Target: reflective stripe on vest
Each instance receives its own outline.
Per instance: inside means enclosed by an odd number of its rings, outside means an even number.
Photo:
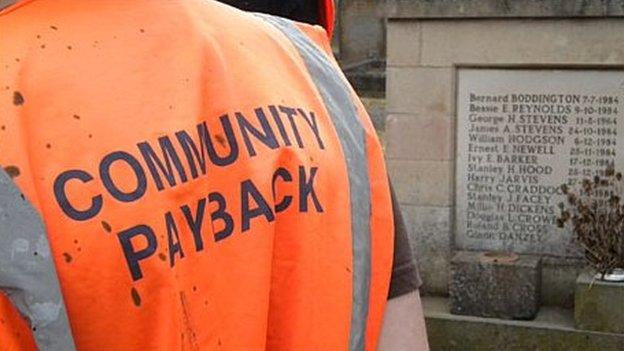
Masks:
[[[0,168],[0,287],[7,295],[15,307],[29,320],[37,346],[41,351],[74,351],[75,347],[67,316],[66,309],[61,293],[54,263],[51,256],[48,240],[41,218],[29,204],[6,172]]]
[[[347,164],[349,183],[353,248],[353,298],[349,351],[364,350],[365,336],[369,302],[370,269],[370,218],[371,210],[370,187],[366,149],[365,131],[359,120],[350,92],[341,77],[327,57],[318,47],[289,20],[273,16],[257,14],[278,28],[293,42],[302,57],[331,117],[339,137]]]
[[[0,10],[4,10],[3,9],[8,7],[14,4],[17,0],[0,0]]]

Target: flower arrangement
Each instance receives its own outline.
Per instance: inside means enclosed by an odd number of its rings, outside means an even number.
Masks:
[[[624,183],[622,173],[616,173],[612,165],[606,169],[603,175],[598,175],[591,179],[584,179],[579,189],[575,191],[565,184],[561,186],[561,191],[566,197],[566,202],[559,203],[560,215],[557,219],[557,225],[561,228],[568,227],[572,229],[574,241],[578,243],[582,249],[585,257],[591,267],[602,277],[624,267],[624,204],[622,200],[622,193],[624,189]]]

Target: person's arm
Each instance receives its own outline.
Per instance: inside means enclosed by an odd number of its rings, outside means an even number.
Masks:
[[[425,351],[429,350],[422,306],[418,289],[421,283],[417,268],[416,261],[413,256],[409,242],[406,227],[397,201],[391,185],[391,191],[393,207],[395,230],[393,268],[388,302],[386,308],[378,351]]]
[[[429,351],[425,322],[420,297],[419,291],[417,290],[389,300],[386,307],[381,335],[379,343],[378,351]]]

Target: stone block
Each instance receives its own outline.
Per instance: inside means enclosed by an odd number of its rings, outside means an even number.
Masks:
[[[587,330],[624,334],[624,283],[618,283],[595,280],[592,274],[585,272],[580,274],[576,282],[575,305],[575,320],[577,328]]]
[[[449,68],[429,68],[421,67],[417,68],[407,67],[390,67],[387,69],[386,94],[388,101],[388,113],[407,113],[421,115],[434,114],[451,115],[452,111],[453,87],[453,69]]]
[[[401,203],[422,206],[451,206],[452,181],[452,164],[448,161],[417,161],[395,160],[388,160],[387,164],[389,171],[398,200]]]
[[[572,64],[619,64],[624,61],[624,46],[618,45],[624,41],[624,21],[616,19],[600,19],[568,20],[554,19],[541,21],[527,20],[472,20],[454,21],[434,20],[421,22],[422,43],[420,64],[424,66],[447,67],[456,64]]]
[[[433,113],[425,115],[407,115],[393,114],[388,116],[386,120],[386,156],[390,159],[403,159],[429,161],[451,160],[453,149],[453,134],[452,119],[447,115],[437,114]]]
[[[559,308],[547,307],[541,308],[535,319],[531,321],[515,320],[506,320],[468,316],[457,316],[449,313],[448,300],[443,298],[423,297],[423,304],[429,342],[431,351],[620,351],[624,350],[624,334],[605,333],[574,329],[573,311]]]
[[[420,23],[416,21],[393,21],[388,22],[387,33],[387,60],[388,66],[414,66],[420,64],[420,50],[421,40]]]
[[[451,304],[451,313],[455,314],[508,319],[517,319],[526,320],[534,318],[539,309],[541,282],[541,260],[538,256],[481,252],[459,251],[454,256],[451,262],[451,279],[449,289]]]
[[[448,285],[450,274],[451,246],[450,242],[451,230],[451,207],[424,207],[401,204],[402,213],[409,233],[413,251],[418,262],[419,270],[423,283],[420,291],[429,295],[448,295]]]
[[[544,256],[542,259],[542,278],[541,301],[542,306],[555,306],[572,310],[574,307],[574,298],[577,278],[586,265],[585,261],[581,258],[566,258],[551,256]]]

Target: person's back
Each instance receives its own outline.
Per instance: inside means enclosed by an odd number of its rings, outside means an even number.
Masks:
[[[373,349],[377,341],[389,283],[392,260],[392,210],[381,149],[364,110],[327,54],[328,49],[322,29],[245,13],[211,1],[121,1],[37,0],[23,2],[0,13],[0,82],[0,162],[44,220],[76,348],[83,350],[322,350]],[[8,351],[34,348],[28,329],[8,300],[0,296],[0,312],[9,322],[0,326]],[[11,248],[11,255],[0,255],[0,268],[24,257],[38,264],[45,253],[36,242],[18,242],[18,233],[2,233],[1,246]],[[9,294],[31,321],[35,336],[45,335],[49,320],[63,317],[62,305],[57,317],[41,314],[26,293]],[[19,286],[0,272],[0,286],[19,291]]]

